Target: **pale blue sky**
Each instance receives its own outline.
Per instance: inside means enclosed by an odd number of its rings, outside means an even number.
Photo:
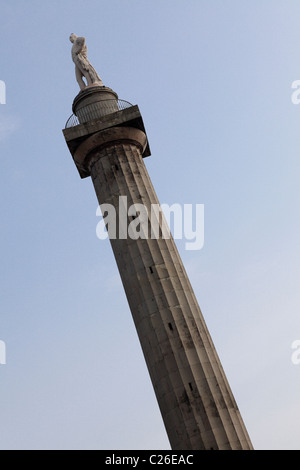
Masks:
[[[90,179],[80,180],[61,131],[71,113],[72,101],[78,92],[68,37],[71,32],[87,37],[88,56],[106,85],[116,90],[120,98],[140,106],[153,155],[145,161],[161,203],[205,204],[205,244],[201,251],[185,251],[183,241],[176,242],[255,448],[260,449],[300,449],[299,424],[300,366],[291,364],[292,342],[300,337],[300,220],[299,216],[300,136],[300,105],[291,104],[292,82],[300,79],[300,2],[296,0],[60,0],[43,1],[0,0],[1,29],[0,78],[7,86],[6,105],[0,105],[0,163],[1,263],[0,338],[7,346],[7,365],[0,365],[0,449],[169,449],[169,445],[109,243],[96,238],[97,202]]]

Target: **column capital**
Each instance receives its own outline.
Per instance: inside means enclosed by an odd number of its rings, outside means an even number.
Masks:
[[[112,127],[95,133],[84,140],[78,147],[73,156],[74,161],[80,174],[84,177],[90,176],[90,171],[92,163],[99,158],[101,150],[109,146],[118,144],[129,143],[139,147],[142,156],[147,146],[147,139],[146,135],[142,130],[132,127],[128,127]]]
[[[126,132],[128,136],[127,140],[133,139],[131,140],[138,142],[143,142],[139,145],[143,148],[142,153],[143,158],[151,155],[150,149],[142,117],[137,105],[134,105],[122,110],[116,110],[95,119],[88,120],[73,126],[63,129],[64,136],[69,149],[81,177],[82,178],[90,176],[88,169],[84,166],[85,157],[81,156],[81,157],[78,156],[77,149],[84,144],[84,142],[88,140],[88,149],[91,144],[89,138],[105,130],[114,129],[127,128]],[[102,134],[103,138],[108,139],[108,135],[114,136],[114,140],[118,140],[116,137],[117,134],[122,140],[126,140],[124,132],[120,134],[119,129],[116,133]],[[146,138],[146,145],[144,145],[144,137],[137,137],[139,133],[134,133],[133,130],[140,131]],[[131,128],[132,130],[128,135],[128,129]],[[78,96],[82,93],[86,93],[84,89]],[[135,138],[131,139],[134,134]],[[84,113],[84,107],[82,109]]]

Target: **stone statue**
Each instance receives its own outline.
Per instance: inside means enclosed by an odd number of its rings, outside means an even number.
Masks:
[[[97,85],[104,86],[102,81],[98,74],[89,61],[87,57],[87,48],[84,36],[79,38],[76,34],[72,33],[69,39],[73,44],[71,53],[72,55],[72,59],[75,64],[75,71],[76,79],[78,83],[81,90],[91,85]],[[85,77],[87,84],[84,82],[83,77]]]

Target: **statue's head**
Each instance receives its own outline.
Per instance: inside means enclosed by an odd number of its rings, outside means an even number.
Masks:
[[[77,38],[78,36],[76,34],[72,33],[69,38],[72,43],[74,43],[74,42]]]

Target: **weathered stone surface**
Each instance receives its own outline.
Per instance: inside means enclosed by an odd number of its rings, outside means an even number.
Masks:
[[[251,444],[248,435],[227,381],[201,312],[172,237],[171,239],[147,239],[129,240],[111,240],[112,246],[149,371],[170,441],[173,449],[251,449]],[[128,197],[128,206],[142,201],[150,213],[151,204],[159,203],[143,161],[140,148],[134,143],[117,143],[92,153],[94,162],[90,170],[96,193],[100,204],[107,203],[114,204],[116,194]],[[114,206],[118,214],[118,204]]]
[[[149,238],[133,240],[127,237],[110,240],[152,382],[171,445],[173,450],[221,449],[226,450],[253,449],[248,435],[195,296],[175,244],[172,238]],[[145,204],[150,215],[151,205],[159,203],[144,163],[143,154],[147,145],[147,139],[142,129],[132,128],[130,122],[123,119],[121,128],[114,112],[109,122],[109,116],[105,116],[105,123],[93,123],[94,132],[90,132],[92,123],[88,123],[81,129],[65,132],[74,160],[81,175],[91,175],[99,204],[112,204],[119,216],[119,196],[127,196],[128,206],[137,203]]]
[[[81,143],[94,134],[102,130],[125,126],[141,130],[146,134],[141,114],[137,105],[135,105],[123,110],[118,111],[111,114],[102,116],[101,119],[94,119],[90,121],[82,123],[76,126],[64,129],[63,132],[65,139],[71,154],[74,157],[76,151]],[[88,167],[83,168],[75,162],[79,173],[82,178],[90,177]],[[146,147],[143,153],[143,158],[150,156],[151,154],[148,140],[146,140]],[[74,99],[73,109],[76,111],[76,103]],[[96,87],[100,90],[98,94],[101,94],[101,87]],[[81,92],[80,95],[84,93],[86,92]]]

